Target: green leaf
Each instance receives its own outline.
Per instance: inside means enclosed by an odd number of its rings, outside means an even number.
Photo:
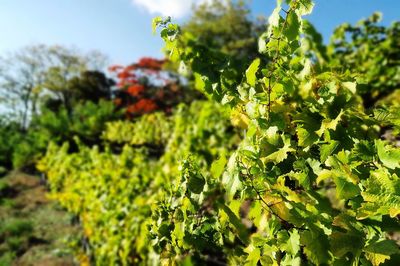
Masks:
[[[300,29],[300,20],[296,12],[290,12],[287,17],[287,24],[285,34],[286,32],[286,37],[287,37],[289,41],[295,40],[299,35]]]
[[[261,53],[262,54],[267,52],[267,44],[269,41],[269,35],[265,33],[261,35],[258,40],[258,49],[259,53]]]
[[[365,141],[366,140],[361,140],[359,143],[355,144],[355,145],[352,151],[352,156],[357,157],[358,157],[364,161],[373,161],[374,157],[376,154],[376,150],[374,146],[373,142]]]
[[[221,176],[225,169],[225,166],[227,162],[226,156],[223,154],[218,160],[214,161],[211,167],[211,173],[214,178],[217,179]]]
[[[268,143],[274,146],[278,146],[281,140],[281,137],[278,132],[279,131],[278,127],[274,126],[270,127],[265,131],[265,138]]]
[[[355,197],[360,194],[360,188],[356,185],[350,182],[345,178],[341,176],[337,176],[333,179],[336,185],[336,194],[339,199],[350,199]]]
[[[228,217],[230,222],[234,227],[237,230],[239,239],[246,245],[250,244],[249,243],[249,237],[247,228],[244,225],[240,220],[230,208],[224,204],[219,204],[220,207],[225,213]]]
[[[246,260],[245,266],[257,266],[259,261],[261,257],[261,252],[259,248],[253,247],[253,249],[249,254]]]
[[[268,23],[270,27],[277,27],[281,18],[280,13],[281,9],[281,5],[278,3],[276,8],[274,9],[272,13],[268,19]]]
[[[331,140],[329,144],[325,144],[320,146],[320,158],[321,162],[325,162],[330,155],[332,155],[333,151],[334,153],[335,151],[339,145],[339,142],[334,140]]]
[[[342,83],[344,88],[348,89],[350,91],[354,94],[356,93],[356,89],[357,85],[355,82],[344,82]]]
[[[284,146],[279,148],[278,151],[272,153],[265,157],[261,158],[261,159],[264,163],[269,162],[279,163],[283,161],[287,158],[288,154],[289,153],[295,151],[291,146],[290,140],[288,137],[282,136],[284,144]]]
[[[293,255],[296,255],[300,250],[300,236],[297,230],[292,230],[294,231],[289,232],[290,238],[289,236],[289,240],[287,243],[285,251]]]
[[[400,149],[398,148],[392,148],[389,146],[385,146],[385,142],[381,140],[376,140],[375,143],[377,150],[378,156],[381,162],[387,167],[391,169],[400,168]]]
[[[399,246],[397,245],[395,241],[391,240],[387,240],[385,239],[386,240],[381,240],[371,244],[366,247],[365,247],[364,251],[373,253],[377,253],[387,255],[399,254],[400,252]]]
[[[261,60],[258,58],[254,60],[246,71],[246,76],[247,82],[250,86],[255,87],[256,81],[256,74],[259,68]]]
[[[330,244],[333,255],[337,257],[343,257],[349,252],[355,255],[359,254],[359,253],[364,246],[364,237],[363,235],[358,233],[359,232],[347,232],[345,233],[341,232],[335,231],[331,234],[330,239]]]
[[[308,231],[304,231],[301,235],[301,244],[304,245],[304,253],[314,264],[319,265],[323,264],[328,263],[331,257],[329,253],[330,248],[328,238],[321,229],[314,227]]]
[[[364,185],[364,190],[361,194],[365,201],[359,209],[357,216],[360,219],[366,218],[372,216],[379,214],[384,215],[390,215],[392,218],[400,214],[400,180],[395,174],[391,175],[384,169],[379,169],[372,172],[369,178],[365,181]]]
[[[280,265],[285,266],[299,266],[303,265],[300,256],[290,256],[290,254],[285,254],[285,255],[283,259],[280,264]],[[268,264],[266,265],[270,265],[272,264]]]
[[[319,138],[317,134],[313,131],[311,131],[301,127],[297,127],[297,129],[296,129],[299,142],[299,146],[303,147],[307,147],[312,145],[316,143],[317,142]]]
[[[199,194],[202,192],[205,184],[205,180],[203,176],[201,174],[197,173],[193,173],[188,179],[188,188],[192,193]]]
[[[377,266],[383,263],[385,260],[390,259],[390,256],[394,254],[399,254],[400,252],[399,246],[392,240],[381,240],[379,241],[371,244],[366,247],[365,247],[364,251],[366,252],[366,256],[374,266]]]
[[[227,165],[227,169],[223,174],[222,182],[226,190],[228,198],[231,199],[233,198],[237,191],[241,186],[241,182],[239,178],[239,169],[237,168],[237,164],[236,160],[237,156],[235,153],[229,160]]]
[[[316,133],[319,135],[317,136],[322,136],[323,133],[327,130],[336,130],[336,128],[341,120],[341,118],[343,114],[343,110],[341,110],[338,116],[334,119],[324,119],[322,122],[321,127]]]
[[[320,129],[323,117],[318,113],[307,110],[296,115],[294,119],[295,124],[300,124],[303,128],[310,132],[316,131]]]
[[[152,23],[152,31],[154,35],[156,32],[156,30],[158,26],[163,20],[163,18],[158,16],[158,17],[153,18]]]

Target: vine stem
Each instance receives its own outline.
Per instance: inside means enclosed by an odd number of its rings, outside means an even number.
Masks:
[[[298,227],[289,222],[283,218],[271,208],[277,204],[285,202],[282,200],[278,202],[276,202],[272,204],[268,204],[263,198],[260,192],[255,187],[253,178],[251,178],[251,173],[250,175],[249,170],[242,162],[241,164],[244,169],[246,169],[246,177],[249,177],[251,184],[251,186],[252,190],[256,192],[258,200],[262,203],[261,205],[263,209],[277,217],[282,222],[284,222],[291,225],[292,227],[297,229],[300,230],[304,230],[304,228]]]

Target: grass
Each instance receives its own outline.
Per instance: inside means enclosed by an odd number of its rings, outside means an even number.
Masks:
[[[0,198],[6,197],[6,196],[8,192],[11,188],[9,184],[4,180],[1,180],[0,178]]]
[[[13,259],[18,255],[21,254],[29,243],[29,238],[32,232],[33,228],[32,223],[26,220],[11,218],[13,219],[8,219],[0,223],[0,265],[12,265],[5,263]]]
[[[8,252],[10,251],[3,253],[5,254],[0,255],[0,266],[5,266],[12,265],[13,260],[15,259],[16,255],[14,252]]]
[[[66,239],[73,239],[78,237],[79,229],[71,225],[71,215],[66,212],[55,203],[48,200],[45,195],[47,191],[40,183],[38,178],[17,172],[15,172],[5,177],[0,179],[0,266],[11,265],[64,265],[68,266],[77,265],[72,256]]]
[[[29,234],[33,230],[33,226],[31,222],[27,220],[12,218],[1,223],[0,221],[0,237],[4,237],[21,236],[25,234]]]
[[[10,186],[3,180],[0,180],[0,193],[1,193]]]

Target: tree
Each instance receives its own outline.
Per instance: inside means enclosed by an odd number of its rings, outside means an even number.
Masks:
[[[67,81],[80,75],[82,71],[91,70],[99,70],[105,65],[106,57],[98,52],[91,52],[84,55],[75,49],[58,46],[34,45],[25,47],[0,59],[0,96],[4,107],[8,112],[12,112],[16,120],[20,121],[21,128],[27,128],[29,117],[38,113],[38,105],[39,101],[43,95],[50,95],[59,98],[67,107],[70,93]]]
[[[237,60],[247,62],[251,62],[258,54],[258,38],[265,28],[265,21],[262,17],[258,20],[250,19],[250,10],[246,4],[247,1],[234,1],[230,0],[226,1],[218,1],[215,0],[198,5],[195,9],[192,16],[187,23],[182,26],[182,32],[196,36],[198,42],[203,44],[208,47],[218,50],[227,55],[231,56]]]
[[[180,103],[190,101],[200,95],[197,92],[189,89],[182,81],[181,77],[175,72],[171,70],[165,70],[164,67],[168,60],[161,60],[147,57],[143,57],[136,62],[126,67],[116,65],[109,68],[109,71],[116,74],[117,81],[117,89],[114,93],[114,101],[119,108],[125,108],[128,117],[134,117],[158,110],[170,113],[172,107]]]
[[[82,72],[77,76],[75,76],[70,79],[61,87],[61,82],[59,87],[50,87],[53,89],[57,89],[53,92],[58,96],[54,98],[54,94],[47,95],[47,99],[42,102],[44,102],[44,106],[51,110],[56,111],[61,107],[64,107],[70,114],[73,108],[79,103],[85,101],[89,101],[93,103],[98,103],[101,99],[106,100],[111,100],[112,88],[115,84],[114,80],[107,77],[103,72],[97,71],[91,71],[87,70]]]
[[[69,114],[72,112],[73,102],[83,93],[82,89],[87,90],[88,88],[81,83],[93,83],[96,75],[97,75],[97,85],[101,87],[99,92],[95,92],[95,94],[102,93],[101,90],[108,90],[112,84],[104,75],[101,78],[101,73],[98,72],[105,66],[106,60],[105,56],[98,52],[92,52],[86,55],[81,54],[76,50],[58,46],[49,47],[48,52],[50,59],[50,63],[44,75],[44,81],[40,86],[42,92],[50,92],[56,99],[62,103]],[[92,82],[88,80],[92,78]]]
[[[100,99],[111,99],[112,90],[111,89],[115,84],[114,80],[107,78],[103,72],[97,71],[83,71],[81,75],[70,80],[70,86],[74,92],[73,101],[77,102],[80,100],[84,100],[91,101],[95,103],[98,103]]]
[[[4,107],[8,112],[12,112],[17,116],[16,119],[21,121],[21,127],[24,128],[27,124],[27,120],[29,112],[34,113],[36,112],[38,95],[37,86],[43,82],[44,78],[46,55],[47,57],[45,46],[41,45],[35,46],[26,47],[4,58],[0,58],[1,71],[0,74],[0,93]]]

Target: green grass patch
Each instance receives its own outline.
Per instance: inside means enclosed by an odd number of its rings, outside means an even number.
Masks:
[[[4,222],[0,223],[0,236],[21,236],[25,234],[29,234],[33,231],[33,226],[31,222],[26,220],[18,219],[11,219]]]
[[[5,252],[4,254],[0,255],[0,266],[12,265],[12,263],[14,259],[16,256],[14,252]]]

